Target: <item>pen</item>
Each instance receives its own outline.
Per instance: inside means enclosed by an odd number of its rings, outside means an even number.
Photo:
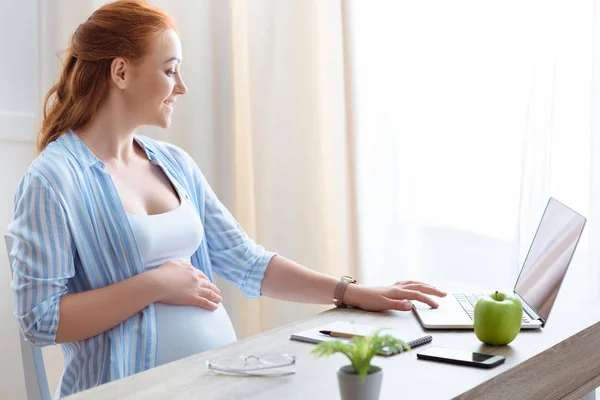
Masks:
[[[349,338],[358,337],[363,337],[364,335],[355,334],[342,332],[327,330],[321,330],[320,333],[331,337]]]

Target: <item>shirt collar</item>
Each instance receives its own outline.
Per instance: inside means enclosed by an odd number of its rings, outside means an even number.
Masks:
[[[69,129],[55,140],[55,141],[65,147],[74,157],[79,163],[83,169],[87,169],[93,166],[98,165],[103,170],[105,169],[105,165],[87,146],[76,133]],[[142,148],[151,162],[155,164],[159,163],[153,150],[144,139],[144,138],[134,134],[134,139]]]
[[[55,141],[67,149],[79,163],[83,169],[87,169],[96,164],[100,165],[101,169],[104,169],[104,163],[94,155],[94,154],[72,130],[68,129],[65,133],[59,136]]]
[[[152,163],[156,164],[160,164],[159,160],[158,160],[154,151],[147,141],[145,137],[135,134],[134,135],[134,140],[139,144],[146,154],[148,158]]]

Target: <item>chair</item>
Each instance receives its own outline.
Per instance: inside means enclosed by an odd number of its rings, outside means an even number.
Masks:
[[[51,400],[50,391],[48,383],[41,349],[36,347],[24,340],[22,333],[19,335],[20,339],[21,352],[23,364],[26,392],[28,400]],[[9,257],[10,267],[12,264],[12,259],[10,255],[12,246],[13,238],[9,235],[5,235],[5,239],[7,251]],[[12,266],[11,268],[12,275]]]

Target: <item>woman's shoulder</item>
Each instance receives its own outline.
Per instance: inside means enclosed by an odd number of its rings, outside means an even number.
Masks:
[[[58,191],[62,188],[70,187],[69,182],[79,176],[82,168],[75,157],[62,146],[54,140],[30,163],[20,183],[35,182],[40,181]]]

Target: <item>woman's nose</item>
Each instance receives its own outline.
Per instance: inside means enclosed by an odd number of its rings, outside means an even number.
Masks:
[[[181,75],[177,75],[179,76],[179,78],[176,84],[174,91],[179,94],[183,94],[187,93],[187,88],[182,79]]]

